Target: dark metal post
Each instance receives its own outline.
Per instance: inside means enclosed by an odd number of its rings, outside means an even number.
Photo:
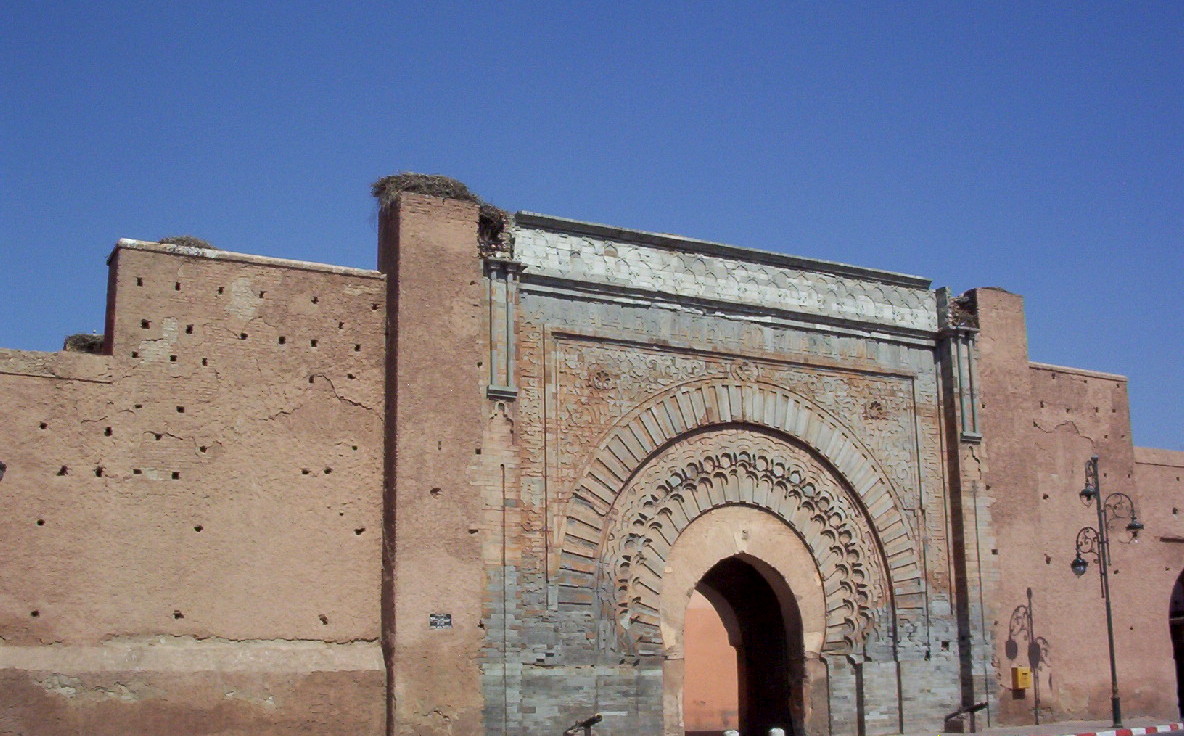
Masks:
[[[1105,603],[1111,684],[1112,719],[1114,728],[1122,728],[1121,707],[1117,676],[1112,609],[1109,585],[1109,537],[1107,521],[1104,514],[1098,467],[1098,458],[1095,454],[1087,463],[1087,486],[1094,489],[1093,500],[1097,511],[1099,546],[1098,554],[1103,598]]]
[[[1110,548],[1110,523],[1117,520],[1127,519],[1125,529],[1132,535],[1132,541],[1137,541],[1138,534],[1144,529],[1143,523],[1139,521],[1133,499],[1125,493],[1116,492],[1102,498],[1097,455],[1086,462],[1086,484],[1080,495],[1086,502],[1095,504],[1098,523],[1097,528],[1084,527],[1078,531],[1076,543],[1076,556],[1070,565],[1072,572],[1080,577],[1088,570],[1088,563],[1083,554],[1096,557],[1099,567],[1101,590],[1105,605],[1111,681],[1112,720],[1114,728],[1122,728],[1121,707],[1117,676],[1112,606],[1109,586]]]

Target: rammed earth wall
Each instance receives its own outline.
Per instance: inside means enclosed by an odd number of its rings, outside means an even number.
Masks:
[[[307,733],[380,733],[383,724],[385,681],[380,645],[380,616],[384,283],[379,273],[121,240],[111,257],[110,355],[0,352],[0,443],[7,466],[0,495],[0,539],[4,539],[0,602],[0,732],[21,734],[198,732]]]
[[[505,232],[479,226],[478,203],[398,191],[382,199],[376,272],[171,245],[122,240],[112,254],[104,354],[0,352],[0,734],[554,734],[598,712],[597,735],[683,734],[683,682],[714,675],[687,663],[687,604],[696,589],[711,600],[737,652],[741,728],[858,736],[1109,716],[1109,692],[1096,565],[1080,580],[1068,572],[1076,531],[1094,518],[1079,496],[1085,459],[1100,455],[1103,490],[1130,494],[1147,526],[1140,545],[1115,538],[1113,583],[1119,670],[1127,716],[1175,717],[1168,603],[1184,562],[1183,454],[1131,447],[1125,378],[1029,362],[1022,299],[994,288],[955,297],[913,276],[524,213]],[[1034,687],[1013,689],[1011,667],[1032,666]]]

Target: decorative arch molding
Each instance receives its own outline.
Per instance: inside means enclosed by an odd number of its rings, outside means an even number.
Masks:
[[[800,720],[794,722],[793,733],[821,734],[830,733],[828,672],[822,654],[826,615],[822,581],[812,555],[799,536],[783,520],[767,510],[744,505],[733,505],[705,511],[683,530],[666,557],[667,571],[663,578],[660,598],[663,645],[664,735],[681,736],[686,732],[683,721],[684,703],[687,607],[694,591],[698,590],[711,600],[710,588],[700,590],[700,584],[713,567],[727,558],[739,558],[763,576],[780,605],[786,633],[790,663],[789,678]],[[732,620],[729,634],[740,635],[733,645],[743,645],[744,625],[738,618]],[[725,611],[735,602],[724,600]]]
[[[890,585],[885,563],[865,516],[835,475],[803,449],[770,434],[739,428],[725,428],[694,435],[671,446],[643,468],[621,493],[606,522],[596,586],[603,619],[617,623],[610,629],[617,638],[603,643],[623,653],[642,656],[660,654],[664,647],[661,629],[660,599],[671,549],[685,528],[710,512],[728,506],[749,506],[772,514],[800,538],[816,566],[825,599],[825,632],[821,649],[825,652],[858,652],[870,634],[892,620]]]
[[[852,502],[839,513],[851,529],[861,519],[860,537],[875,547],[882,562],[888,595],[898,610],[921,609],[923,584],[915,538],[888,477],[852,430],[805,398],[779,386],[740,377],[690,381],[664,391],[636,408],[606,434],[568,497],[558,539],[557,574],[560,604],[590,607],[613,600],[618,607],[621,591],[607,598],[605,566],[613,565],[612,554],[630,555],[640,542],[621,535],[620,523],[627,523],[624,508],[633,509],[645,493],[622,493],[637,488],[636,476],[661,454],[714,428],[747,427],[781,440],[785,447],[799,446],[846,491],[826,500],[826,510],[811,500],[806,527],[795,528],[801,535],[821,533],[821,528],[806,532],[816,514],[826,518],[842,497]],[[664,538],[704,510],[705,499],[721,498],[720,503],[747,504],[770,509],[792,524],[804,507],[796,499],[807,499],[805,481],[798,483],[789,464],[778,465],[775,458],[714,455],[697,458],[693,472],[663,481],[669,490],[714,477],[723,462],[736,468],[735,487],[717,478],[711,492],[673,493],[662,511],[670,521],[656,530],[666,546],[674,540]],[[850,610],[828,622],[827,647],[832,651],[851,646],[869,626],[865,616]],[[639,623],[624,626],[635,646],[646,648],[657,614],[646,610],[648,594],[632,593]],[[818,550],[820,563],[845,557],[827,549]],[[653,587],[643,573],[637,579],[638,592]],[[842,571],[827,578],[826,585],[841,587]],[[869,598],[869,613],[876,617],[884,610]],[[617,609],[614,614],[619,625],[625,612]],[[778,499],[768,489],[777,488]]]

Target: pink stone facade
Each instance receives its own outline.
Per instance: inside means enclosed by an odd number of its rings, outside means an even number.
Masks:
[[[554,734],[599,711],[598,734],[684,734],[740,725],[742,731],[861,736],[1108,717],[1111,704],[1104,617],[1096,563],[1080,578],[1069,572],[1078,530],[1097,521],[1080,496],[1086,460],[1099,455],[1102,493],[1128,493],[1146,525],[1137,542],[1115,525],[1111,553],[1116,645],[1124,713],[1175,721],[1178,714],[1173,638],[1170,603],[1184,564],[1184,453],[1132,447],[1125,377],[1029,362],[1022,298],[994,288],[955,297],[916,277],[522,213],[504,233],[488,235],[474,203],[406,193],[380,210],[378,270],[368,271],[170,245],[121,240],[110,258],[108,314],[103,354],[0,352],[0,688],[0,734]],[[1012,667],[1031,667],[1032,687],[1012,688]],[[717,683],[702,656],[724,658]]]

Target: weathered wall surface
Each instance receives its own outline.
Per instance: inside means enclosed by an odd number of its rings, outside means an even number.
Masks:
[[[1147,527],[1138,545],[1116,525],[1113,592],[1123,705],[1130,716],[1176,717],[1167,602],[1184,565],[1184,454],[1131,447],[1125,378],[1029,362],[1022,299],[994,288],[952,300],[916,277],[522,213],[508,236],[490,235],[472,203],[404,192],[380,211],[379,272],[123,240],[111,258],[106,355],[0,351],[0,540],[0,733],[551,734],[600,711],[599,735],[682,733],[686,602],[707,569],[738,554],[780,595],[791,636],[792,720],[811,735],[943,730],[943,716],[986,699],[978,725],[1108,716],[1109,684],[1096,563],[1080,580],[1069,572],[1077,530],[1097,520],[1079,496],[1089,455],[1101,456],[1102,491],[1131,494]],[[1010,666],[1033,665],[1036,687],[1011,691]]]
[[[1123,579],[1124,589],[1140,591],[1136,609],[1116,599],[1118,607],[1134,620],[1135,631],[1143,633],[1128,645],[1126,657],[1133,659],[1145,669],[1136,676],[1136,687],[1142,691],[1142,697],[1151,696],[1157,713],[1177,714],[1179,704],[1172,691],[1171,684],[1184,685],[1179,675],[1184,667],[1174,657],[1171,628],[1168,623],[1172,592],[1184,574],[1184,452],[1134,447],[1134,493],[1141,520],[1148,526],[1139,543],[1140,549],[1128,551],[1128,572],[1136,573]],[[1174,624],[1178,640],[1181,623],[1178,619]],[[1123,702],[1125,708],[1127,689],[1123,680]]]
[[[521,263],[513,427],[519,495],[506,501],[514,520],[506,527],[505,562],[489,566],[492,606],[486,624],[497,635],[483,662],[487,730],[491,733],[551,733],[598,710],[606,715],[600,733],[657,733],[682,696],[665,690],[662,675],[682,657],[645,633],[651,588],[638,587],[638,606],[622,610],[611,593],[618,581],[597,580],[621,561],[611,551],[627,541],[614,530],[630,523],[630,479],[651,461],[731,426],[788,442],[762,463],[806,450],[837,466],[848,489],[834,496],[847,523],[866,525],[856,535],[867,551],[846,553],[889,576],[872,597],[894,593],[895,609],[843,600],[838,577],[829,580],[832,607],[851,606],[855,634],[847,640],[836,622],[813,694],[827,731],[881,733],[943,725],[941,716],[960,705],[944,488],[943,415],[935,359],[937,315],[933,294],[920,279],[529,215],[519,217],[514,254]],[[669,541],[704,505],[677,510],[658,535]],[[793,497],[783,503],[769,500],[784,525],[809,538],[806,521],[792,522]],[[728,503],[763,505],[740,497]]]
[[[1131,495],[1147,528],[1137,543],[1125,529],[1126,519],[1111,523],[1112,591],[1118,672],[1124,715],[1174,719],[1178,714],[1174,690],[1164,684],[1175,681],[1168,627],[1168,600],[1184,561],[1184,548],[1162,539],[1184,535],[1181,517],[1171,511],[1179,502],[1179,484],[1162,484],[1167,465],[1149,466],[1136,477],[1136,452],[1131,443],[1126,378],[1118,376],[1028,362],[1022,298],[1000,290],[982,289],[976,291],[981,332],[979,339],[983,429],[987,453],[986,487],[993,500],[991,512],[1000,574],[994,622],[998,668],[997,683],[1002,720],[1009,723],[1110,717],[1110,690],[1104,609],[1096,560],[1081,579],[1069,570],[1079,529],[1097,526],[1096,511],[1078,495],[1085,484],[1085,461],[1099,455],[1102,494],[1121,492]],[[1012,666],[1030,666],[1035,676],[1032,689],[1011,690]]]
[[[494,483],[501,502],[500,468],[483,453],[483,434],[490,419],[484,392],[485,283],[477,245],[477,207],[471,203],[407,193],[381,213],[379,261],[388,276],[392,350],[388,356],[387,517],[388,578],[383,602],[387,609],[385,637],[391,686],[390,733],[412,735],[482,733],[482,703],[477,665],[483,641],[482,616],[486,591],[481,547],[493,530],[484,529],[482,482]]]
[[[0,679],[0,731],[7,733],[382,733],[384,678],[379,645],[384,282],[378,273],[122,240],[112,256],[108,324],[109,355],[0,352],[0,458],[8,467],[0,486]]]

